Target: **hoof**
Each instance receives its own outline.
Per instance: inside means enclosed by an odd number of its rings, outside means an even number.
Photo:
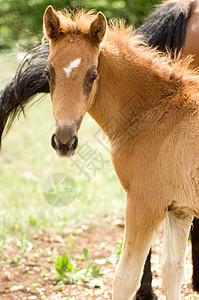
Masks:
[[[135,295],[136,296],[132,299],[134,300],[157,300],[158,299],[156,295],[152,292],[150,294],[144,295],[140,295],[139,293]]]
[[[193,290],[199,293],[199,283],[197,282],[193,282]]]

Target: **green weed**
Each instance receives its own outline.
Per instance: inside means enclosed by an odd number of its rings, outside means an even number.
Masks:
[[[18,256],[12,259],[7,258],[5,259],[8,263],[13,264],[18,264],[21,260],[22,258]]]
[[[37,282],[33,282],[31,285],[31,288],[34,289],[39,286],[41,285],[41,284]]]
[[[74,250],[76,242],[75,243],[73,234],[70,234],[67,239],[69,246],[69,253],[72,253],[73,249]]]
[[[72,284],[81,282],[85,282],[94,283],[94,286],[99,285],[101,285],[101,283],[95,279],[102,278],[103,274],[102,270],[96,265],[92,262],[89,256],[88,250],[87,248],[83,248],[82,252],[84,256],[84,258],[86,262],[86,268],[84,268],[80,269],[76,267],[76,261],[71,259],[71,258],[67,252],[62,256],[58,256],[54,264],[56,271],[56,278],[58,281],[58,286],[56,286],[57,289],[61,288],[64,282],[64,284]]]
[[[110,263],[117,264],[119,261],[122,250],[123,245],[123,241],[121,241],[121,242],[115,245],[112,255],[108,258],[106,259],[106,263]]]
[[[21,236],[20,237],[17,241],[17,245],[19,249],[23,252],[27,252],[31,250],[32,250],[33,246],[33,245],[32,241],[29,240],[24,233],[25,232],[21,232]]]

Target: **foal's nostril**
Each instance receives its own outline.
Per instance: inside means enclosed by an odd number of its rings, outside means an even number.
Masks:
[[[51,144],[54,149],[57,150],[59,147],[60,142],[59,141],[56,135],[54,133],[51,138]]]
[[[57,134],[53,134],[51,140],[51,144],[53,148],[57,151],[60,151],[66,154],[69,151],[74,151],[77,147],[78,143],[78,139],[77,135],[75,135],[65,144],[62,143],[56,135]]]
[[[75,135],[74,135],[70,142],[68,144],[70,150],[75,150],[77,148],[78,144],[78,137]]]

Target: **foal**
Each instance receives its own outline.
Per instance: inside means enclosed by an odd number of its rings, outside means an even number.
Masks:
[[[126,217],[124,244],[121,257],[116,270],[113,287],[113,300],[127,300],[132,298],[139,286],[144,263],[149,250],[156,229],[160,222],[165,219],[165,243],[163,259],[163,278],[168,300],[180,300],[180,288],[183,276],[184,260],[187,239],[192,221],[192,216],[199,216],[199,204],[197,203],[199,194],[199,161],[198,157],[199,119],[198,99],[199,77],[189,70],[185,63],[174,63],[159,55],[154,51],[138,45],[139,41],[131,36],[131,30],[125,30],[124,25],[107,27],[106,20],[103,14],[98,12],[97,16],[87,13],[79,13],[73,18],[68,14],[64,15],[56,12],[50,5],[44,15],[44,32],[51,42],[51,49],[45,73],[49,81],[54,116],[56,121],[56,130],[52,137],[52,145],[58,155],[69,157],[74,154],[78,144],[77,134],[84,116],[87,111],[98,123],[109,137],[111,145],[111,152],[113,164],[120,181],[127,194]]]

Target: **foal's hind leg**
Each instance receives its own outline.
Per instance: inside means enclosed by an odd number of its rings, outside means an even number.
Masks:
[[[184,263],[186,246],[188,238],[190,228],[192,221],[192,217],[177,213],[173,212],[169,212],[165,221],[164,252],[162,262],[162,270],[163,280],[166,292],[166,296],[167,300],[179,300],[180,298],[181,285],[182,283],[184,272]]]
[[[150,217],[148,210],[142,206],[141,200],[137,206],[127,200],[126,217],[126,223],[124,241],[122,253],[118,265],[116,269],[114,281],[113,286],[113,300],[130,300],[134,296],[136,291],[139,287],[141,277],[144,264],[151,245],[155,230],[156,230],[157,225],[163,220],[160,218],[157,220],[151,213]]]

